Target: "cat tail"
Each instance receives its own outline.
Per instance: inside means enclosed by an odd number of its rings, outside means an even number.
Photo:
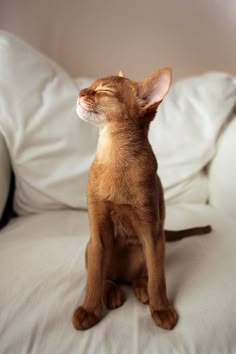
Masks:
[[[176,231],[164,230],[165,232],[165,238],[167,242],[171,242],[180,240],[184,238],[193,236],[206,234],[211,232],[212,231],[212,227],[210,225],[206,225],[208,226],[195,227],[187,229],[180,230]]]

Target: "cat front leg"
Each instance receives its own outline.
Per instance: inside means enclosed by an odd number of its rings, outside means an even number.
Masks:
[[[166,291],[165,270],[165,246],[164,231],[160,230],[158,234],[155,247],[148,251],[149,253],[148,261],[149,265],[148,267],[150,276],[149,280],[148,285],[150,299],[150,309],[152,317],[156,325],[164,329],[170,330],[174,328],[178,320],[178,316],[173,306],[169,302]],[[153,289],[154,283],[155,281],[155,286]]]
[[[136,224],[137,228],[137,232],[143,245],[143,249],[146,262],[148,277],[148,292],[149,304],[152,317],[156,325],[164,329],[170,330],[174,328],[177,322],[178,318],[176,311],[170,303],[167,297],[166,290],[165,271],[164,267],[165,261],[165,252],[164,233],[161,229],[157,232],[153,226],[148,224],[138,225]]]
[[[97,323],[102,318],[102,301],[104,277],[104,266],[105,252],[109,251],[105,246],[106,240],[110,237],[109,232],[109,225],[106,211],[102,204],[90,203],[89,208],[90,238],[87,248],[86,254],[87,274],[86,294],[82,306],[79,306],[75,311],[72,318],[72,322],[75,328],[79,330],[88,329]]]
[[[102,315],[101,290],[101,284],[103,283],[102,276],[102,249],[101,245],[99,241],[97,243],[91,236],[87,249],[87,279],[86,292],[83,304],[76,309],[73,315],[72,321],[75,328],[79,330],[86,329],[90,328],[97,323],[100,319]]]

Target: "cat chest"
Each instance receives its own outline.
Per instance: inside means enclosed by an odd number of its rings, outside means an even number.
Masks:
[[[102,201],[108,201],[117,204],[130,204],[136,200],[137,196],[136,189],[132,181],[128,178],[123,176],[119,176],[115,174],[104,174],[97,179],[96,192],[96,196]]]
[[[131,205],[114,205],[112,202],[110,205],[110,214],[113,225],[114,235],[115,239],[124,242],[128,244],[138,244],[139,242],[137,234],[137,226],[138,216]]]

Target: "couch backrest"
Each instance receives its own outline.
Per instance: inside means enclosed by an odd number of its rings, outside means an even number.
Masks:
[[[223,132],[220,137],[218,142],[216,154],[209,168],[209,200],[210,204],[214,206],[223,211],[223,212],[236,219],[236,113],[229,124]]]
[[[16,189],[14,201],[15,210],[20,215],[67,207],[78,208],[86,208],[85,193],[89,168],[96,150],[98,129],[81,121],[76,114],[76,102],[79,91],[84,85],[89,86],[91,82],[87,79],[80,86],[55,63],[42,55],[17,38],[5,32],[0,32],[0,129],[5,137],[16,177]],[[160,106],[157,116],[151,124],[149,137],[159,163],[159,172],[165,191],[166,201],[170,203],[190,202],[203,203],[208,199],[207,178],[203,173],[204,167],[213,159],[216,140],[235,104],[236,96],[235,77],[226,73],[206,73],[206,74],[179,81],[173,85],[167,97]]]
[[[10,185],[10,178],[11,170],[9,154],[7,149],[3,135],[2,135],[0,131],[0,228],[1,226],[1,222],[4,212],[9,191]]]

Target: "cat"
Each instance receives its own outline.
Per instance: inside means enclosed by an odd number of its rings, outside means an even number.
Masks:
[[[151,315],[156,325],[168,330],[174,328],[178,319],[177,313],[167,298],[164,264],[165,260],[165,240],[170,241],[197,234],[204,234],[211,231],[211,227],[207,226],[177,231],[170,231],[164,230],[165,206],[162,184],[157,174],[157,161],[148,140],[148,131],[150,123],[154,118],[158,107],[169,90],[172,78],[171,69],[165,68],[158,70],[141,82],[137,82],[127,79],[121,71],[118,76],[109,77],[95,81],[90,87],[82,90],[77,102],[77,113],[81,119],[94,124],[100,128],[100,134],[95,158],[90,169],[87,196],[90,230],[90,237],[86,251],[87,281],[86,292],[83,304],[75,310],[72,320],[75,329],[86,329],[96,324],[102,317],[102,299],[107,308],[114,309],[121,306],[125,300],[125,295],[119,283],[129,283],[139,301],[149,304]]]

